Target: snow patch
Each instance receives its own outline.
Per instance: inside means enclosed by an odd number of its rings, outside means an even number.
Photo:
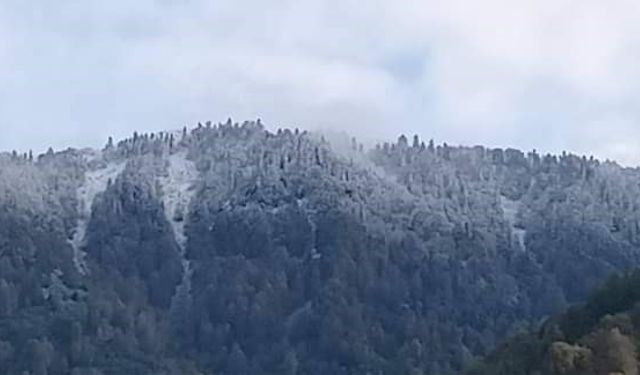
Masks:
[[[512,242],[515,237],[515,241],[519,244],[521,250],[525,251],[526,249],[525,242],[526,230],[517,224],[517,215],[521,207],[521,202],[514,200],[512,200],[504,196],[500,196],[500,203],[504,218],[509,224],[512,236]]]
[[[186,237],[184,229],[188,206],[195,192],[193,186],[198,174],[194,164],[186,158],[186,152],[181,152],[169,156],[169,163],[166,176],[161,178],[160,182],[163,192],[163,197],[164,209],[167,219],[172,226],[176,240],[182,251],[185,251],[186,241]]]
[[[126,162],[108,163],[106,167],[99,169],[86,172],[84,181],[79,187],[77,191],[78,209],[78,219],[76,227],[72,236],[69,242],[73,249],[73,259],[75,267],[83,276],[89,272],[86,264],[86,253],[82,248],[85,244],[85,238],[87,227],[91,217],[93,201],[98,194],[105,191],[109,180],[114,180],[124,169]]]
[[[309,208],[307,199],[297,199],[296,203],[298,207],[303,209],[306,213],[308,222],[311,228],[311,231],[313,238],[312,240],[313,246],[310,253],[310,258],[313,260],[318,260],[322,258],[322,253],[319,252],[316,246],[317,244],[316,236],[317,230],[317,225],[313,217],[317,214],[317,210]]]
[[[184,272],[182,282],[178,287],[175,294],[174,299],[190,293],[192,269],[191,263],[186,256],[186,250],[187,238],[185,232],[185,225],[188,213],[188,206],[195,193],[194,185],[198,175],[196,168],[194,163],[186,158],[186,151],[182,151],[169,156],[168,161],[167,175],[163,177],[159,180],[163,193],[163,200],[165,216],[172,227],[177,244],[178,244]]]
[[[316,260],[318,260],[322,258],[322,254],[318,252],[318,251],[315,247],[311,249],[311,259]]]

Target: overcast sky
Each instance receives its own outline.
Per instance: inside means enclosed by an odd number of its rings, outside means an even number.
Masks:
[[[135,131],[168,130],[205,120],[222,121],[230,116],[237,120],[261,118],[269,127],[290,126],[337,129],[374,139],[394,138],[402,132],[453,144],[481,144],[560,152],[564,149],[618,160],[627,165],[640,164],[640,2],[636,0],[404,0],[322,0],[106,0],[0,0],[0,150],[73,146],[102,145],[109,134],[120,138]]]

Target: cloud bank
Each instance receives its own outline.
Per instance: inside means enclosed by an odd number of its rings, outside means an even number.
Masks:
[[[640,3],[632,0],[593,1],[557,0],[484,0],[480,1],[452,0],[357,1],[283,0],[199,0],[83,1],[7,0],[0,2],[0,149],[100,145],[108,135],[124,136],[132,132],[168,129],[205,120],[262,118],[267,125],[344,130],[371,139],[385,139],[405,132],[454,144],[482,144],[557,152],[567,150],[618,160],[627,165],[640,164],[640,69]]]

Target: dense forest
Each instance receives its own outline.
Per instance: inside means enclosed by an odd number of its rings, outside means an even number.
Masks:
[[[573,306],[565,313],[550,319],[537,332],[520,334],[504,343],[484,360],[472,365],[465,373],[469,375],[502,375],[529,375],[540,374],[561,375],[638,374],[639,369],[637,348],[640,338],[640,269],[625,274],[612,276],[604,286],[595,291],[586,303]]]
[[[391,374],[442,375],[458,373],[515,332],[538,327],[544,319],[588,298],[591,289],[601,284],[610,274],[640,265],[640,171],[573,154],[541,155],[535,152],[442,145],[404,137],[368,149],[354,139],[341,143],[297,129],[266,130],[260,122],[228,123],[205,123],[183,131],[135,135],[120,141],[108,140],[103,150],[69,149],[35,156],[16,152],[0,154],[0,367],[5,374],[228,374]],[[601,310],[576,310],[556,334],[558,351],[600,353],[583,340],[590,326],[601,323]],[[612,331],[610,340],[630,340],[630,325]]]

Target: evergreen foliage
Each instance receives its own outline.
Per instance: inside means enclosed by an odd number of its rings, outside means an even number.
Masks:
[[[336,142],[299,130],[266,131],[260,122],[235,123],[231,120],[224,124],[205,123],[192,130],[140,135],[116,142],[110,138],[104,150],[52,150],[36,158],[0,153],[0,367],[7,374],[452,374],[496,346],[501,339],[582,300],[611,273],[640,264],[640,172],[569,154],[557,156],[480,147],[456,147],[400,138],[366,152],[355,138]],[[547,327],[535,341],[525,335],[487,358],[492,373],[520,374],[538,365],[551,346],[563,369],[612,362],[621,372],[635,365],[629,358],[634,344],[630,330],[635,314],[609,330],[589,335],[606,314],[617,316],[635,305],[639,275],[610,281],[606,292]],[[194,175],[175,175],[171,162],[180,161],[194,166]],[[83,199],[90,199],[89,217],[83,220]],[[513,353],[509,361],[491,361],[501,353]],[[600,341],[619,349],[612,352],[600,350]]]

